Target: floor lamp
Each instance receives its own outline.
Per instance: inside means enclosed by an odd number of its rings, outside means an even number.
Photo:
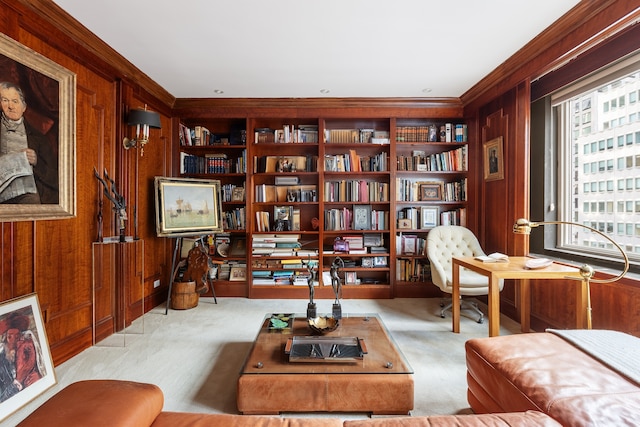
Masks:
[[[583,264],[580,268],[580,272],[583,279],[586,284],[587,290],[587,325],[588,329],[592,329],[592,312],[590,290],[590,283],[609,283],[617,281],[625,275],[629,268],[629,262],[628,257],[622,248],[608,236],[594,228],[577,223],[564,221],[550,221],[532,222],[524,218],[519,218],[513,226],[513,233],[519,234],[530,235],[531,229],[543,225],[569,225],[581,227],[591,231],[601,236],[613,244],[621,254],[624,261],[624,267],[621,273],[612,278],[606,279],[594,279],[595,270],[588,264]],[[574,277],[567,277],[569,279],[580,280]]]

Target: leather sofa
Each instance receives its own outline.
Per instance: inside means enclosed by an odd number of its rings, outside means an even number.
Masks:
[[[332,416],[317,418],[212,414],[185,413],[162,411],[164,400],[163,392],[155,385],[135,382],[114,380],[88,380],[74,383],[66,387],[52,397],[20,423],[18,427],[78,427],[82,426],[103,427],[116,427],[120,426],[133,427],[202,427],[206,426],[247,427],[391,427],[399,426],[408,427],[418,426],[427,427],[461,427],[472,426],[495,427],[518,426],[555,427],[561,426],[551,418],[540,412],[530,412],[499,414],[431,416],[417,417],[397,417],[356,420],[341,420]]]
[[[467,369],[468,401],[475,413],[492,413],[534,410],[544,412],[564,426],[608,426],[637,425],[640,421],[640,388],[637,382],[628,378],[638,360],[631,360],[631,355],[640,352],[640,338],[614,331],[592,331],[584,330],[529,333],[487,338],[471,339],[465,343]],[[618,358],[625,359],[632,370],[621,371],[618,367],[625,364],[610,364]],[[574,332],[585,338],[581,341],[567,340],[564,335]],[[602,347],[605,351],[596,351]]]

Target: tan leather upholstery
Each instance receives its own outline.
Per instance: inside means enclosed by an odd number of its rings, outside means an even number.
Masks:
[[[555,427],[559,425],[542,413],[501,414],[433,416],[429,417],[387,417],[346,421],[330,416],[291,417],[169,412],[162,412],[163,398],[161,390],[155,385],[115,380],[89,380],[75,383],[63,389],[37,409],[22,422],[19,427],[97,426],[120,427],[214,427],[337,427],[396,426],[465,427],[469,426],[494,427],[514,426]],[[366,384],[345,390],[341,393],[336,394],[336,399],[346,399],[348,394],[355,393],[347,403],[357,400],[358,387],[366,386]]]
[[[527,410],[538,410],[548,414],[565,426],[599,426],[636,425],[640,419],[640,388],[635,384],[561,338],[551,333],[533,333],[487,338],[476,338],[466,342],[466,357],[468,373],[468,401],[475,412],[517,412]]]
[[[227,427],[342,427],[343,421],[337,418],[286,418],[266,416],[256,416],[212,414],[179,413],[177,412],[162,412],[151,427],[210,427],[214,426]]]
[[[551,427],[560,427],[561,425],[551,418],[540,412],[529,411],[525,413],[513,413],[493,414],[471,415],[451,415],[420,417],[398,417],[381,419],[361,420],[346,420],[343,427],[467,427],[476,426],[487,427],[528,426]]]
[[[412,376],[408,374],[330,374],[323,375],[313,374],[301,374],[291,375],[283,374],[281,375],[244,375],[239,378],[237,404],[239,412],[246,414],[277,414],[281,412],[314,412],[318,411],[335,412],[370,412],[388,414],[408,414],[413,408],[414,393]],[[305,387],[298,387],[301,383]]]
[[[55,395],[42,405],[21,423],[19,427],[76,427],[150,426],[161,411],[164,403],[164,397],[162,392],[156,385],[128,381],[106,380],[89,380],[74,383],[66,387]]]

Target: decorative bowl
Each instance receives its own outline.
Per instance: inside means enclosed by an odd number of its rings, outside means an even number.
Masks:
[[[326,316],[327,317],[317,317],[308,319],[308,323],[310,328],[313,332],[318,334],[322,334],[333,331],[337,329],[339,325],[339,319],[334,318]]]

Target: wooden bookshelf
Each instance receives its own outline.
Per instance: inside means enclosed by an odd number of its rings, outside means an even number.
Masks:
[[[246,264],[246,281],[224,280],[215,282],[217,295],[259,298],[308,298],[309,291],[306,280],[311,273],[317,299],[333,299],[329,270],[336,257],[342,262],[343,298],[382,298],[437,295],[437,290],[430,282],[430,271],[423,245],[430,228],[441,223],[465,224],[467,212],[468,172],[468,143],[465,136],[456,137],[456,125],[463,125],[458,108],[435,110],[432,118],[428,109],[421,111],[426,117],[416,116],[414,109],[406,118],[401,114],[358,116],[312,109],[302,114],[275,108],[273,116],[248,109],[245,117],[217,117],[221,111],[185,108],[180,111],[182,125],[190,129],[206,129],[210,137],[196,136],[198,144],[186,145],[179,129],[180,157],[197,156],[222,163],[203,170],[186,170],[181,163],[181,176],[209,177],[220,180],[224,189],[223,210],[231,218],[242,216],[243,222],[228,220],[225,230],[232,240],[242,239],[246,249],[242,255],[235,254],[233,261]],[[263,240],[267,234],[295,241],[295,252],[280,248],[274,252],[254,247],[254,241]],[[347,240],[351,243],[349,251],[334,251],[335,240]],[[452,133],[448,143],[441,134],[449,127]],[[459,126],[459,135],[467,130]]]

